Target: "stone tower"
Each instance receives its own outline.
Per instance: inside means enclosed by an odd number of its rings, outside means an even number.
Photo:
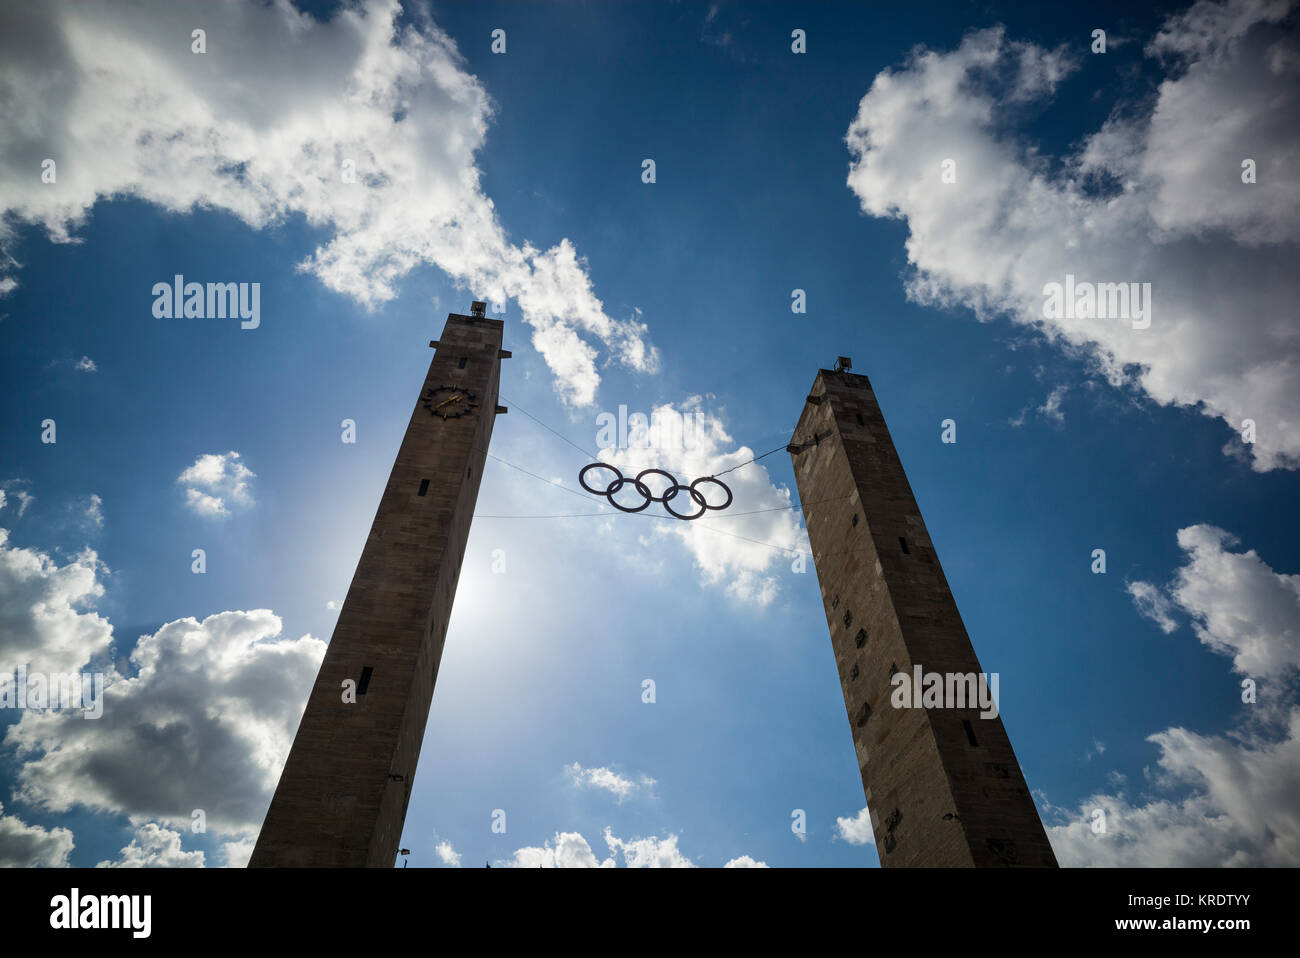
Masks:
[[[506,411],[497,405],[500,360],[511,355],[502,349],[503,322],[484,317],[484,303],[473,303],[470,315],[450,314],[425,379],[249,865],[257,866],[392,866],[395,861],[495,415]]]
[[[848,372],[850,362],[842,357],[835,371],[820,369],[789,445],[881,866],[1056,866],[1056,861],[1001,720],[969,694],[982,671],[957,609],[868,378]],[[944,677],[942,697],[936,702],[901,694],[928,672]]]

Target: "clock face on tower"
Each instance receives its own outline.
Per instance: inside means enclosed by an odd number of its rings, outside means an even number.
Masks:
[[[470,413],[478,406],[475,394],[461,387],[446,385],[429,389],[422,404],[431,414],[444,420],[461,417]]]

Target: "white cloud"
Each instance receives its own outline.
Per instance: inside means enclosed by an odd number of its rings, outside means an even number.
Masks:
[[[852,817],[836,817],[836,836],[852,845],[874,844],[874,835],[870,819],[868,807],[864,806],[862,810]]]
[[[256,839],[250,837],[224,843],[221,848],[224,866],[231,868],[242,868],[246,867],[250,859],[256,843]]]
[[[103,502],[101,496],[92,493],[86,500],[82,507],[83,523],[96,528],[102,528],[104,521],[102,506]]]
[[[766,607],[779,593],[778,574],[788,571],[796,552],[810,552],[806,534],[791,507],[791,491],[773,484],[762,461],[719,476],[731,489],[734,501],[729,508],[692,521],[655,521],[645,532],[645,541],[675,539],[685,545],[707,585],[725,587],[728,596],[739,602]],[[654,407],[650,421],[663,424],[662,430],[649,440],[651,448],[600,449],[601,459],[620,468],[626,477],[651,467],[666,469],[684,485],[700,477],[716,475],[770,450],[736,446],[718,414],[705,409],[703,397],[694,396],[677,405],[669,403]],[[709,482],[696,487],[714,505],[725,502],[725,492]],[[673,504],[678,513],[691,514],[700,511],[683,492]],[[596,488],[602,488],[610,473],[597,470],[587,480]],[[650,475],[645,481],[660,495],[668,480]],[[620,501],[634,502],[632,489],[619,494]],[[673,443],[659,439],[659,435],[675,437]]]
[[[568,832],[557,832],[553,840],[545,842],[541,847],[531,846],[518,849],[510,860],[497,862],[498,866],[529,868],[543,867],[554,868],[593,868],[600,867],[611,868],[617,866],[614,856],[598,861],[588,842],[580,833]]]
[[[75,370],[82,372],[87,372],[92,373],[97,371],[97,366],[94,361],[87,356],[83,356],[75,365]]]
[[[670,834],[662,838],[653,836],[639,839],[625,840],[614,835],[611,828],[605,827],[603,835],[610,854],[605,859],[598,858],[585,838],[578,832],[557,832],[554,839],[546,842],[541,847],[533,846],[518,849],[510,860],[498,861],[498,865],[508,867],[533,867],[612,868],[618,865],[621,854],[624,866],[638,868],[692,868],[697,866],[678,849],[678,836]],[[723,867],[767,867],[765,863],[757,861],[746,855],[731,860]]]
[[[435,850],[438,857],[444,865],[454,867],[460,867],[462,855],[456,852],[450,842],[446,841],[440,841],[436,846]]]
[[[1066,386],[1057,386],[1051,392],[1043,404],[1036,410],[1047,419],[1059,425],[1064,424],[1065,418],[1060,408],[1062,399],[1068,390]]]
[[[1177,627],[1173,615],[1175,608],[1190,617],[1194,633],[1206,647],[1233,658],[1233,668],[1243,675],[1278,678],[1300,668],[1300,576],[1277,573],[1252,550],[1232,553],[1228,548],[1239,543],[1235,537],[1213,525],[1201,524],[1180,529],[1176,538],[1187,559],[1164,591],[1144,582],[1131,583],[1128,590],[1140,612],[1155,621],[1168,634]]]
[[[1241,717],[1225,734],[1207,735],[1176,726],[1147,737],[1161,751],[1151,785],[1156,793],[1175,793],[1130,798],[1124,791],[1089,796],[1074,812],[1048,806],[1047,811],[1058,823],[1048,831],[1059,861],[1065,865],[1184,867],[1199,866],[1297,866],[1300,858],[1300,707],[1283,700],[1294,691],[1293,677],[1300,662],[1300,576],[1277,574],[1252,551],[1228,552],[1237,540],[1216,526],[1198,525],[1179,530],[1178,542],[1188,556],[1164,596],[1155,590],[1133,593],[1140,611],[1160,622],[1169,621],[1174,606],[1190,617],[1203,645],[1232,658],[1234,671],[1272,681],[1261,685],[1258,703],[1244,704]],[[1112,788],[1123,789],[1124,776],[1107,776]],[[1099,808],[1104,814],[1105,830],[1095,828]]]
[[[878,74],[846,135],[852,161],[848,182],[866,213],[908,222],[909,296],[920,303],[971,307],[980,317],[1002,312],[1073,351],[1084,350],[1111,383],[1136,382],[1154,401],[1199,409],[1238,430],[1243,418],[1257,421],[1257,441],[1248,447],[1256,470],[1300,467],[1300,340],[1280,317],[1292,315],[1300,281],[1290,266],[1300,234],[1300,127],[1288,120],[1300,110],[1300,65],[1295,36],[1273,27],[1287,4],[1234,0],[1225,5],[1198,2],[1186,16],[1170,18],[1149,53],[1179,59],[1146,112],[1123,106],[1055,173],[1035,151],[1003,131],[1023,101],[1049,94],[1072,67],[1071,57],[1007,39],[1001,27],[971,33],[952,52],[917,51],[903,68]],[[1130,320],[1044,319],[1043,288],[1070,273],[1087,282],[1151,282],[1153,303],[1150,328],[1133,330]],[[1239,163],[1248,154],[1260,166],[1256,185],[1241,183]],[[956,184],[940,183],[941,161],[956,161]]]
[[[1183,728],[1171,728],[1147,738],[1159,748],[1160,787],[1191,792],[1184,798],[1152,798],[1146,801],[1131,799],[1124,793],[1091,795],[1072,812],[1048,807],[1050,817],[1068,821],[1047,829],[1059,862],[1064,866],[1153,867],[1295,866],[1300,863],[1300,810],[1295,797],[1300,794],[1300,709],[1294,709],[1280,737],[1261,730],[1238,729],[1226,736],[1204,736]],[[1094,831],[1095,809],[1105,811],[1105,833]]]
[[[0,510],[4,509],[10,497],[17,500],[17,518],[22,518],[30,505],[34,501],[34,497],[21,487],[24,483],[24,480],[10,479],[0,484]]]
[[[253,504],[250,482],[256,475],[242,462],[239,452],[230,451],[223,454],[205,454],[198,457],[194,464],[182,471],[177,480],[184,488],[187,506],[197,515],[207,518],[227,518],[232,514],[227,504],[246,509]]]
[[[326,646],[313,637],[281,638],[281,620],[268,610],[220,612],[201,621],[189,617],[167,623],[151,635],[142,636],[129,657],[136,674],[130,677],[112,676],[105,689],[102,717],[86,722],[78,712],[28,711],[6,732],[5,745],[18,750],[17,794],[27,803],[59,813],[78,808],[127,815],[134,823],[155,822],[166,828],[189,829],[193,809],[204,809],[209,832],[243,839],[255,835],[267,807]]]
[[[152,867],[173,868],[204,867],[205,856],[202,851],[186,852],[182,850],[180,833],[150,822],[138,827],[131,842],[122,849],[117,860],[107,860],[99,862],[97,868],[137,868]]]
[[[1126,588],[1140,614],[1154,621],[1164,633],[1170,634],[1177,629],[1177,622],[1172,616],[1173,606],[1160,589],[1149,583],[1142,581],[1129,582]]]
[[[625,866],[635,868],[691,868],[696,866],[679,851],[677,835],[669,835],[665,838],[651,837],[629,840],[622,840],[613,835],[611,829],[607,827],[604,831],[604,837],[613,857],[622,852]]]
[[[584,768],[577,762],[564,768],[575,786],[580,787],[586,786],[601,789],[609,792],[616,797],[619,804],[629,796],[642,791],[649,792],[656,783],[655,779],[643,774],[635,780],[622,775],[606,767]]]
[[[93,551],[85,550],[62,565],[43,553],[9,546],[7,530],[0,529],[0,671],[80,672],[89,667],[105,674],[101,717],[87,722],[80,711],[27,710],[7,729],[2,743],[18,758],[14,795],[31,806],[59,813],[75,808],[126,816],[135,824],[187,830],[194,809],[204,809],[210,833],[232,838],[222,849],[228,863],[238,865],[252,850],[244,846],[261,823],[326,646],[313,637],[282,638],[280,619],[268,610],[222,612],[198,621],[190,617],[170,622],[137,641],[125,676],[108,661],[113,645],[113,625],[88,606],[105,593],[98,576],[104,568]],[[145,830],[133,842],[145,856],[164,836]],[[5,835],[32,838],[32,831],[14,820],[0,823]]]
[[[11,673],[21,665],[38,672],[75,672],[106,655],[113,638],[111,623],[89,608],[105,593],[98,577],[102,567],[95,552],[86,548],[62,565],[44,553],[8,545],[9,531],[0,528],[0,672]]]
[[[0,867],[68,867],[69,856],[74,847],[73,833],[66,828],[56,827],[49,829],[27,824],[15,816],[3,814],[4,806],[0,803]]]
[[[475,157],[484,144],[494,106],[448,36],[420,9],[401,27],[397,0],[343,7],[325,24],[283,2],[268,4],[188,4],[161,0],[126,6],[103,3],[47,3],[28,8],[0,7],[0,88],[6,89],[6,153],[0,168],[0,253],[15,245],[18,223],[40,224],[53,242],[72,242],[97,200],[128,195],[180,213],[202,207],[225,211],[257,229],[300,216],[326,238],[299,267],[370,309],[395,297],[399,281],[422,264],[433,264],[488,302],[514,297],[564,400],[577,406],[591,403],[599,382],[597,345],[611,358],[637,371],[654,372],[659,360],[637,318],[612,318],[592,290],[585,264],[567,238],[546,249],[511,243],[480,183]],[[208,35],[207,53],[191,53],[190,30],[201,20]],[[41,161],[57,161],[57,183],[40,182]],[[343,179],[346,163],[354,164],[355,182]],[[10,275],[0,282],[0,294],[15,285]]]

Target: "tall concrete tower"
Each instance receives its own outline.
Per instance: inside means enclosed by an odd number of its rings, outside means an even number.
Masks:
[[[789,446],[814,559],[881,866],[1056,866],[1055,859],[1000,717],[990,717],[967,693],[981,671],[867,376],[851,374],[849,360],[842,358],[835,371],[820,369]],[[894,702],[915,703],[896,694],[895,675],[901,671],[912,684],[918,674],[939,673],[946,691],[935,707],[895,707]]]
[[[484,318],[484,304],[475,302],[469,315],[450,314],[422,387],[332,637],[250,861],[250,866],[393,866],[400,839],[495,415],[506,411],[497,402],[503,335],[503,321]]]

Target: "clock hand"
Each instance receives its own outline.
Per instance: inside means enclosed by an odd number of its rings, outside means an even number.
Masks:
[[[445,400],[434,407],[439,408],[449,403],[462,401],[463,397],[462,395],[456,395]]]

